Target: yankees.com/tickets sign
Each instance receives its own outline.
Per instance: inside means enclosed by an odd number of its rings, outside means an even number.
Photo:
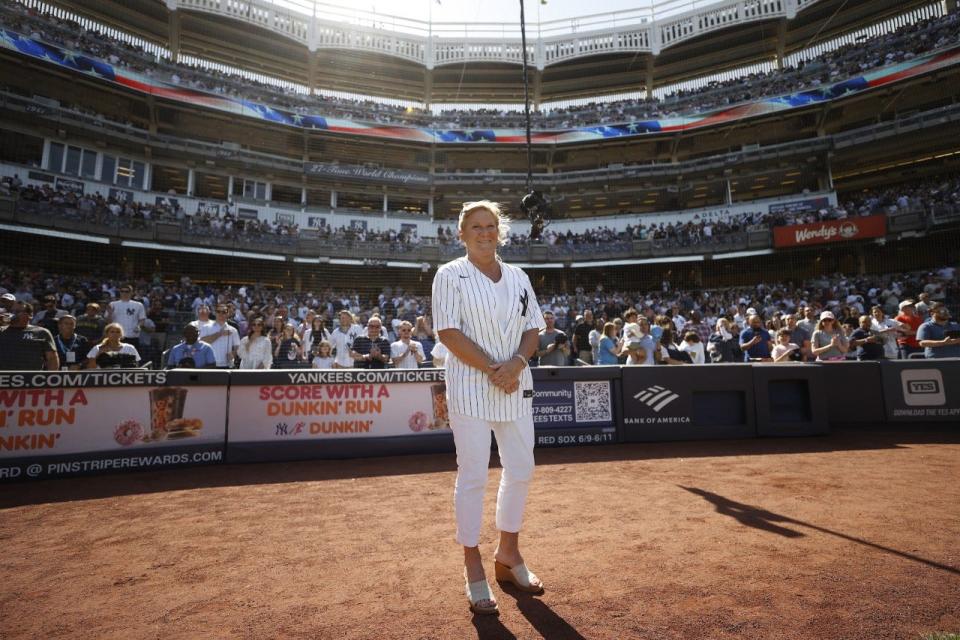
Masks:
[[[445,394],[444,371],[436,369],[411,370],[317,370],[274,372],[235,372],[231,380],[229,423],[229,443],[299,442],[334,439],[417,436],[450,431]]]
[[[106,471],[216,463],[221,461],[225,444],[224,414],[226,410],[228,374],[219,372],[199,373],[152,371],[97,371],[88,372],[0,373],[0,480],[62,476]]]
[[[774,228],[774,246],[778,248],[810,245],[862,239],[883,237],[886,232],[886,217],[882,215],[874,215],[800,225],[783,226]]]

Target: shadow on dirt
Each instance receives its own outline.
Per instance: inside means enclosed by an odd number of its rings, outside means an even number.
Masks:
[[[714,505],[717,513],[734,518],[743,525],[790,538],[804,537],[806,535],[794,528],[805,528],[855,543],[957,575],[960,575],[959,569],[872,542],[787,516],[775,513],[759,507],[734,501],[706,490],[678,485],[682,489],[703,498]],[[792,529],[784,526],[784,524],[796,526]]]

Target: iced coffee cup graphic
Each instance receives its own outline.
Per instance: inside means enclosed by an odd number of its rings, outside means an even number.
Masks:
[[[431,385],[432,404],[434,419],[431,426],[433,430],[449,428],[449,418],[446,397],[446,384],[443,383]]]
[[[182,422],[185,403],[188,390],[184,388],[174,387],[155,388],[149,392],[151,429],[151,436],[152,440],[166,439],[170,430],[171,423]]]

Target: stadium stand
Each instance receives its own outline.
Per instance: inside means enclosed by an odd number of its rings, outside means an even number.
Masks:
[[[919,300],[924,293],[931,303],[941,303],[953,309],[960,309],[960,290],[955,267],[945,266],[935,270],[859,277],[834,274],[795,284],[787,282],[763,282],[751,287],[691,290],[673,287],[666,282],[660,290],[634,291],[605,291],[602,285],[569,293],[562,291],[538,291],[540,308],[557,314],[558,328],[571,332],[578,319],[588,308],[600,322],[617,320],[630,308],[642,309],[652,322],[661,315],[682,326],[690,312],[698,312],[712,335],[720,317],[728,317],[734,326],[743,327],[748,309],[754,309],[770,322],[769,328],[774,331],[785,326],[784,315],[801,313],[807,308],[833,311],[849,332],[856,327],[855,320],[876,305],[888,316],[895,317],[903,300]],[[347,308],[362,326],[373,315],[383,316],[390,340],[396,340],[394,320],[417,323],[419,317],[430,318],[430,297],[388,286],[369,294],[327,288],[321,291],[295,292],[254,284],[222,287],[194,284],[187,276],[174,283],[165,282],[161,274],[154,274],[153,280],[140,279],[133,283],[135,298],[143,303],[156,333],[142,335],[148,354],[156,353],[159,339],[167,348],[179,338],[181,326],[195,319],[199,306],[231,305],[231,318],[243,336],[255,318],[263,318],[268,328],[292,323],[301,338],[309,325],[308,313],[321,318],[326,328],[333,328],[339,311]],[[119,296],[120,280],[104,273],[60,274],[41,271],[24,271],[0,264],[0,295],[11,294],[17,301],[33,303],[55,295],[57,308],[81,318],[90,302],[99,304],[102,309]],[[425,337],[435,339],[431,330]]]
[[[956,306],[956,286],[940,277],[955,262],[960,209],[956,136],[960,114],[947,87],[956,81],[957,13],[937,3],[884,4],[852,14],[830,2],[815,3],[781,25],[803,27],[777,55],[781,68],[750,66],[755,54],[736,57],[756,35],[745,23],[690,40],[654,56],[665,63],[642,97],[627,97],[627,85],[578,100],[543,88],[533,113],[535,182],[552,202],[546,230],[537,238],[517,205],[525,190],[525,160],[507,131],[522,124],[514,104],[493,88],[486,102],[469,107],[428,100],[387,101],[381,84],[371,80],[367,94],[311,90],[302,80],[265,70],[259,49],[234,64],[209,63],[151,40],[141,24],[117,25],[81,2],[62,7],[42,2],[1,0],[0,23],[6,36],[0,80],[0,237],[7,246],[3,287],[22,295],[109,299],[121,281],[133,281],[158,327],[145,346],[156,364],[194,314],[193,301],[232,301],[242,330],[254,305],[270,322],[279,304],[299,323],[310,308],[330,322],[340,306],[349,305],[361,321],[377,308],[395,318],[429,316],[427,295],[434,267],[462,252],[452,222],[463,201],[489,196],[502,201],[517,219],[501,255],[530,269],[543,305],[558,313],[558,326],[569,332],[585,308],[612,320],[634,304],[651,318],[697,310],[712,329],[723,310],[733,318],[753,306],[769,321],[806,303],[852,318],[840,307],[881,303],[888,315],[932,280],[943,285],[945,304]],[[729,43],[729,59],[673,73],[681,51]],[[295,118],[312,114],[342,119],[349,127],[308,128]],[[675,118],[687,125],[633,132],[624,124]],[[82,55],[116,74],[79,73],[68,61]],[[242,101],[239,111],[217,110],[219,96]],[[384,307],[384,289],[403,298]],[[231,19],[205,17],[228,30]]]
[[[960,180],[951,175],[883,190],[857,193],[856,199],[834,206],[827,203],[820,209],[771,212],[755,211],[722,216],[718,218],[644,224],[643,218],[628,217],[624,228],[620,230],[604,225],[577,232],[562,227],[548,228],[538,242],[545,244],[551,257],[632,251],[632,241],[650,241],[656,246],[679,254],[721,249],[749,231],[757,233],[779,227],[873,215],[896,216],[918,214],[928,223],[960,217]],[[236,217],[236,208],[225,202],[218,202],[216,211],[207,210],[188,215],[182,206],[162,199],[157,203],[126,201],[99,193],[85,194],[43,185],[24,184],[18,174],[0,178],[0,195],[15,197],[13,220],[28,221],[39,219],[48,222],[56,218],[93,227],[157,232],[157,225],[177,226],[185,243],[214,239],[231,240],[250,248],[293,248],[301,234],[298,225],[266,220],[244,220]],[[451,227],[436,224],[429,234],[421,237],[416,228],[408,229],[398,226],[381,231],[324,225],[309,229],[309,237],[323,242],[351,246],[369,244],[392,254],[403,254],[425,244],[439,244],[443,255],[459,253],[461,246]],[[505,254],[525,258],[532,241],[528,234],[512,232],[504,249]],[[610,219],[616,223],[623,223],[622,219]]]
[[[469,110],[441,110],[435,115],[426,110],[388,104],[371,97],[363,100],[304,95],[238,74],[227,74],[213,69],[175,63],[152,56],[142,48],[120,39],[82,28],[78,23],[28,9],[14,0],[4,0],[0,17],[3,27],[24,33],[37,40],[58,45],[102,59],[112,64],[181,86],[208,92],[252,100],[302,113],[320,113],[325,116],[386,124],[402,124],[453,129],[472,128],[518,128],[523,126],[522,113],[480,107]],[[533,126],[538,129],[564,128],[661,118],[708,111],[758,99],[812,89],[878,68],[903,62],[924,53],[956,45],[960,40],[956,14],[949,14],[902,26],[896,31],[835,49],[815,58],[800,61],[797,66],[708,83],[694,90],[676,90],[662,98],[591,103],[533,111]]]

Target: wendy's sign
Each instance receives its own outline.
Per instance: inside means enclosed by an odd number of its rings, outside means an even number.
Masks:
[[[819,222],[808,224],[778,227],[774,228],[774,246],[778,248],[785,247],[803,246],[869,238],[883,237],[886,232],[886,217],[882,215],[869,216]]]

